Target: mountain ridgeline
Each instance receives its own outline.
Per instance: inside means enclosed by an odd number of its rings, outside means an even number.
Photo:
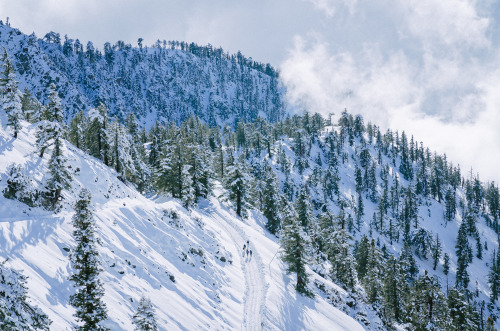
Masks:
[[[337,115],[334,122],[317,114],[285,115],[277,74],[273,69],[240,56],[228,56],[219,50],[182,43],[159,43],[153,48],[133,48],[120,43],[105,46],[104,54],[93,50],[87,52],[67,39],[62,46],[56,34],[48,34],[42,42],[2,25],[0,38],[11,50],[13,66],[5,52],[0,86],[9,129],[14,138],[23,130],[23,118],[35,123],[37,134],[36,150],[42,160],[50,151],[49,178],[27,190],[28,172],[20,165],[13,165],[2,182],[4,196],[37,207],[57,211],[70,207],[64,200],[65,192],[71,189],[71,174],[65,174],[64,136],[71,144],[113,168],[122,182],[144,193],[168,196],[188,210],[202,212],[207,200],[220,202],[232,209],[236,218],[244,220],[262,216],[267,235],[281,243],[281,262],[293,277],[296,291],[305,297],[321,297],[370,329],[492,330],[498,324],[500,285],[500,250],[498,246],[500,207],[500,194],[497,184],[480,182],[478,173],[464,173],[444,155],[439,155],[403,132],[388,130],[383,133],[379,127],[345,111]],[[27,89],[22,98],[16,91],[14,68],[19,71],[18,78]],[[346,294],[327,284],[332,281],[339,285]],[[62,118],[61,109],[66,109],[66,120]]]
[[[123,120],[129,113],[134,113],[141,123],[149,126],[157,120],[164,123],[173,121],[179,124],[193,114],[211,125],[234,124],[240,120],[251,121],[260,116],[272,122],[280,119],[284,112],[283,89],[280,85],[277,72],[272,66],[253,61],[239,53],[231,55],[219,48],[175,41],[158,41],[151,47],[144,47],[139,39],[137,48],[118,40],[114,45],[107,42],[101,52],[90,42],[86,45],[53,32],[47,34],[40,40],[33,34],[28,36],[7,25],[0,24],[0,43],[7,51],[16,70],[21,89],[27,88],[42,104],[48,100],[48,87],[54,82],[64,105],[67,120],[80,111],[86,112],[102,103],[107,107],[109,116]]]

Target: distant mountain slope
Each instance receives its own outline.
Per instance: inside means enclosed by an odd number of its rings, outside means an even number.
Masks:
[[[278,74],[271,66],[255,62],[240,54],[228,55],[221,48],[206,47],[180,42],[158,42],[153,48],[143,47],[139,48],[119,42],[114,45],[107,43],[102,53],[90,43],[85,46],[71,39],[62,41],[58,33],[48,33],[43,40],[33,35],[28,36],[6,25],[0,25],[0,45],[6,48],[14,63],[22,88],[28,88],[42,103],[46,103],[48,86],[54,82],[65,106],[68,119],[81,110],[87,111],[102,102],[107,106],[111,115],[123,119],[132,111],[148,127],[157,120],[181,122],[191,114],[195,114],[211,125],[226,123],[232,125],[239,120],[251,121],[259,116],[274,122],[282,117],[284,109],[283,90],[278,81]]]
[[[132,330],[131,318],[142,295],[151,298],[162,330],[243,329],[256,329],[363,330],[358,323],[332,305],[321,294],[312,299],[300,296],[295,291],[293,277],[285,275],[284,266],[276,255],[279,247],[276,238],[262,228],[264,221],[261,213],[254,213],[244,222],[215,199],[201,201],[198,207],[189,212],[174,199],[147,199],[117,179],[117,173],[67,143],[64,152],[68,158],[73,177],[72,188],[64,193],[64,207],[60,213],[53,214],[40,208],[31,208],[15,200],[10,200],[0,195],[0,259],[9,258],[7,265],[22,270],[28,277],[29,299],[52,318],[51,330],[71,329],[74,324],[73,309],[67,302],[74,288],[67,278],[71,271],[67,252],[73,248],[71,217],[73,212],[71,207],[80,188],[85,187],[91,191],[95,208],[95,215],[102,244],[99,248],[104,269],[101,277],[105,285],[104,301],[109,309],[109,320],[105,324],[113,330]],[[6,187],[6,169],[12,163],[20,164],[34,179],[34,186],[40,186],[47,171],[48,156],[40,160],[35,150],[35,126],[24,123],[24,128],[17,139],[12,139],[10,130],[5,130],[6,114],[0,114],[0,191]],[[315,275],[317,281],[336,292],[340,298],[347,293],[327,280]],[[248,239],[254,254],[252,258],[242,257],[241,246]]]

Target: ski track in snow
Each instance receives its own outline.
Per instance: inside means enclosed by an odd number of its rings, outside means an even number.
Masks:
[[[242,329],[247,330],[262,330],[262,311],[265,305],[265,295],[266,287],[263,270],[258,267],[262,265],[260,257],[253,243],[249,242],[253,254],[251,258],[240,255],[242,266],[245,276],[246,289],[244,303],[244,319]],[[225,218],[221,215],[213,213],[214,208],[211,213],[221,227],[231,238],[238,252],[242,252],[242,245],[246,243],[248,237],[243,230],[235,224],[228,223],[225,219],[232,219],[228,217]]]

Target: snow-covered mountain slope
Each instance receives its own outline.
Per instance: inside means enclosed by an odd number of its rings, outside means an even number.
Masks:
[[[263,220],[259,213],[252,213],[245,222],[214,198],[200,201],[199,207],[187,212],[176,200],[159,198],[147,199],[119,180],[116,173],[66,142],[64,150],[73,176],[72,188],[64,193],[63,209],[57,215],[37,207],[31,208],[17,201],[0,197],[0,258],[8,258],[7,265],[23,271],[28,277],[29,299],[49,316],[52,321],[51,330],[71,329],[75,325],[74,310],[67,302],[74,289],[68,279],[71,272],[68,253],[74,246],[72,221],[72,206],[81,187],[91,190],[101,245],[99,250],[104,270],[101,275],[105,288],[104,300],[108,308],[109,319],[105,324],[113,330],[132,330],[131,318],[142,295],[149,297],[153,302],[161,329],[176,330],[232,329],[319,330],[363,330],[356,321],[336,308],[321,294],[312,299],[298,295],[295,290],[293,277],[286,275],[278,254],[277,239],[262,228]],[[0,114],[0,191],[6,187],[6,170],[11,163],[21,164],[36,181],[35,186],[39,186],[47,172],[47,157],[40,159],[35,150],[35,127],[26,123],[18,139],[13,139],[10,130],[6,128],[5,114]],[[254,255],[250,258],[242,255],[242,247],[248,239]],[[325,279],[318,280],[342,295],[343,290]]]
[[[103,53],[90,44],[84,47],[77,40],[67,39],[61,43],[59,34],[49,33],[42,40],[33,35],[28,36],[9,26],[0,24],[0,45],[6,49],[15,66],[21,89],[27,88],[39,101],[45,104],[49,85],[55,83],[66,110],[66,118],[70,119],[81,110],[86,111],[103,103],[109,110],[110,115],[123,120],[130,112],[134,113],[148,128],[157,120],[164,122],[174,121],[179,123],[193,114],[198,116],[211,125],[226,123],[232,125],[239,120],[251,121],[260,116],[274,122],[283,116],[283,89],[278,82],[278,74],[271,66],[255,62],[239,54],[229,55],[221,49],[210,46],[203,47],[182,42],[157,43],[154,47],[137,48],[119,41],[115,45],[105,44]]]

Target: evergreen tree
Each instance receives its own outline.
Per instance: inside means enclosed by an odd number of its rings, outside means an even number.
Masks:
[[[409,294],[409,300],[407,310],[409,320],[415,328],[417,330],[447,329],[449,325],[449,313],[447,308],[447,304],[445,296],[441,291],[439,281],[434,277],[430,277],[426,270],[425,274],[417,278],[414,283]]]
[[[312,211],[312,207],[310,203],[310,197],[307,190],[307,186],[303,185],[296,199],[295,204],[295,209],[298,215],[298,220],[301,225],[306,232],[308,232],[314,221],[314,215]]]
[[[330,274],[331,278],[336,282],[340,284],[345,288],[353,291],[358,283],[356,270],[356,266],[354,257],[350,251],[349,241],[353,239],[348,233],[346,229],[338,225],[333,230],[326,244],[325,251],[332,266]]]
[[[101,103],[97,108],[94,108],[89,111],[89,121],[86,133],[86,147],[89,154],[103,161],[105,165],[110,166],[111,164],[110,146],[113,134],[109,128],[108,109]]]
[[[434,242],[432,246],[432,253],[431,253],[433,261],[433,270],[436,270],[437,265],[442,252],[442,245],[439,238],[439,234],[438,236],[437,234]]]
[[[135,326],[135,330],[140,331],[155,331],[159,330],[155,316],[155,312],[154,308],[150,299],[143,297],[140,300],[137,310],[137,312],[133,315],[132,322]]]
[[[26,284],[28,278],[18,271],[5,266],[6,260],[0,263],[0,329],[5,330],[49,330],[49,327],[52,322],[40,308],[31,305],[28,301],[27,294],[28,290]]]
[[[64,115],[60,99],[57,93],[55,84],[51,84],[49,88],[49,103],[44,108],[41,120],[37,126],[37,138],[36,142],[37,148],[40,154],[38,155],[42,158],[46,149],[55,143],[58,138],[60,142],[64,135],[64,125],[63,123]]]
[[[460,289],[453,287],[448,290],[447,302],[450,315],[450,322],[452,330],[478,330],[478,325],[474,321],[474,312],[471,306],[469,305],[465,296]]]
[[[488,283],[490,287],[490,299],[492,303],[496,302],[500,294],[500,268],[498,264],[500,261],[500,250],[495,253],[495,251],[493,252],[492,261],[490,269],[488,276]]]
[[[69,125],[68,140],[74,145],[78,148],[84,150],[85,148],[85,142],[84,138],[86,129],[87,119],[83,111],[80,111],[74,116]]]
[[[280,202],[279,189],[279,183],[277,178],[271,166],[267,165],[264,169],[264,183],[265,183],[263,195],[263,213],[267,219],[266,228],[272,233],[276,235],[281,226],[280,216],[279,209]]]
[[[369,247],[367,263],[367,267],[366,274],[362,281],[368,298],[368,302],[376,306],[380,306],[382,304],[383,292],[382,276],[383,272],[383,261],[382,252],[376,247],[374,238],[372,240]]]
[[[354,255],[356,259],[356,270],[359,278],[362,279],[364,278],[367,272],[367,268],[370,242],[367,236],[363,235],[359,243],[355,248]]]
[[[102,281],[99,278],[102,269],[97,248],[99,241],[97,237],[90,192],[86,189],[82,189],[79,194],[75,207],[75,214],[73,217],[73,225],[75,229],[73,233],[76,242],[76,246],[70,255],[70,259],[72,267],[75,271],[69,278],[74,284],[76,291],[70,298],[70,304],[76,308],[76,316],[78,321],[82,323],[77,329],[82,331],[99,330],[109,330],[101,324],[107,317],[107,311],[106,306],[102,299],[104,292]]]
[[[283,232],[281,240],[282,254],[282,260],[287,264],[287,273],[295,273],[297,278],[296,290],[301,294],[308,296],[313,296],[312,292],[308,289],[308,281],[309,277],[306,271],[306,267],[308,259],[307,253],[308,251],[309,240],[300,223],[299,224],[298,216],[291,204],[288,203],[284,210],[286,212],[283,216]]]
[[[3,64],[4,69],[0,76],[0,103],[1,109],[7,113],[8,122],[7,123],[14,131],[13,135],[16,139],[21,128],[21,121],[23,117],[21,99],[21,93],[18,88],[18,83],[16,79],[14,68],[8,57],[6,50],[4,47]]]
[[[400,263],[392,256],[390,256],[385,265],[385,274],[383,278],[383,290],[384,314],[387,321],[392,321],[401,322],[404,317],[405,300],[407,293],[407,289],[408,287],[403,274]]]
[[[399,258],[402,267],[403,273],[405,276],[407,281],[409,282],[413,281],[416,276],[417,276],[419,271],[409,243],[405,241],[403,244],[403,249]]]
[[[445,219],[446,221],[450,221],[454,219],[456,211],[456,208],[455,191],[451,188],[447,190],[445,197]]]
[[[34,123],[40,120],[40,117],[43,106],[41,104],[29,91],[26,87],[21,97],[21,106],[22,112],[24,119],[29,122]]]
[[[3,191],[4,196],[9,199],[16,199],[32,207],[35,204],[37,193],[33,187],[30,178],[26,174],[24,168],[20,165],[11,164],[7,169],[7,185]]]
[[[248,203],[247,200],[249,192],[249,185],[252,180],[246,168],[246,163],[244,160],[240,160],[234,165],[227,167],[227,172],[225,181],[225,185],[228,191],[228,199],[234,203],[236,210],[236,214],[241,217],[246,217]]]
[[[184,165],[182,172],[181,178],[182,182],[182,186],[181,199],[185,208],[190,209],[196,202],[195,190],[193,183],[193,178],[190,173],[191,165]]]
[[[50,176],[46,183],[44,195],[44,203],[53,210],[58,210],[60,201],[62,200],[62,190],[70,188],[70,183],[72,179],[66,164],[67,161],[62,152],[63,141],[60,137],[56,137],[54,141],[54,146],[48,166]]]
[[[467,289],[469,281],[469,275],[467,271],[467,268],[470,263],[472,259],[472,251],[467,238],[467,227],[465,222],[462,222],[459,228],[458,234],[455,247],[456,249],[457,262],[456,281],[456,287],[462,289]]]

